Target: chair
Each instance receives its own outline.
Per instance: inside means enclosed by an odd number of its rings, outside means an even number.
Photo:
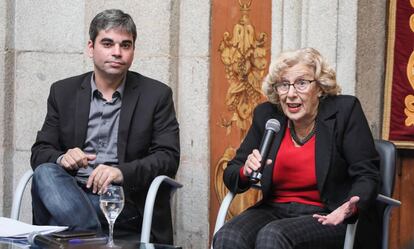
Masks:
[[[152,224],[153,210],[156,197],[159,188],[162,183],[168,184],[171,188],[171,197],[175,190],[182,187],[183,185],[171,178],[165,175],[161,175],[156,177],[151,184],[146,198],[143,217],[140,242],[149,243],[150,237],[150,233]],[[20,215],[21,202],[23,197],[24,192],[29,181],[32,178],[33,172],[30,168],[30,170],[26,171],[19,181],[13,197],[12,209],[11,214],[11,218],[18,220]]]
[[[400,201],[391,198],[393,193],[395,173],[396,155],[396,149],[393,143],[383,140],[375,140],[376,149],[380,157],[380,169],[382,185],[380,193],[377,197],[377,201],[385,205],[383,216],[382,238],[381,247],[383,249],[388,249],[389,225],[389,220],[392,208],[401,205]],[[215,225],[214,234],[224,225],[228,209],[235,195],[234,193],[228,191],[220,206]],[[348,224],[346,234],[344,245],[344,249],[352,249],[354,244],[355,233],[358,221],[353,224]],[[254,188],[259,186],[253,185]]]
[[[396,163],[396,149],[393,143],[383,140],[375,140],[375,146],[378,153],[380,157],[380,166],[381,182],[382,184],[381,188],[380,193],[377,197],[377,201],[384,205],[383,212],[382,236],[381,247],[383,249],[387,249],[389,242],[389,224],[392,207],[393,208],[401,205],[401,202],[392,198],[394,188],[394,184]],[[344,249],[352,249],[353,247],[356,228],[357,226],[357,222],[354,224],[349,224],[347,227],[347,232],[345,240]]]

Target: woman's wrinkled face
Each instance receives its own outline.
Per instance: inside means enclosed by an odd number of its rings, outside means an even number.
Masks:
[[[301,124],[307,124],[313,121],[316,117],[319,101],[319,97],[322,92],[314,78],[314,72],[312,68],[304,64],[300,63],[286,69],[282,74],[281,81],[276,84],[291,84],[286,93],[278,92],[282,109],[286,116],[293,121],[295,125]],[[304,83],[308,83],[307,87],[303,87]],[[296,90],[300,88],[300,91]]]

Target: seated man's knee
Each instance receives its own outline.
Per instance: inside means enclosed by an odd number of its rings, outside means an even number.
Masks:
[[[62,174],[64,171],[64,169],[58,165],[54,163],[45,163],[36,167],[36,168],[33,173],[33,181],[35,182],[39,181],[52,180],[57,176],[55,175]]]

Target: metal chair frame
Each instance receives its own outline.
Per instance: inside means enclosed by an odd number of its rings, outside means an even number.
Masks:
[[[171,197],[177,189],[183,187],[183,185],[175,180],[165,175],[161,175],[156,177],[151,184],[146,198],[144,210],[142,226],[141,233],[140,242],[149,243],[150,241],[150,235],[152,223],[154,205],[157,193],[159,188],[162,183],[168,184],[171,188]],[[24,174],[20,179],[13,196],[13,200],[11,214],[11,218],[14,219],[19,220],[22,200],[25,190],[33,174],[33,170],[27,170]]]

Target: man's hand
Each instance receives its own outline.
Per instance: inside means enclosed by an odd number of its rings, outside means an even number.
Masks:
[[[350,198],[350,200],[346,202],[329,214],[328,215],[324,215],[314,214],[313,217],[318,219],[318,222],[324,225],[337,225],[341,223],[347,218],[353,215],[354,214],[354,210],[356,210],[356,205],[360,198],[358,196],[354,196]]]
[[[92,192],[100,194],[103,193],[109,184],[114,183],[121,184],[123,181],[123,177],[122,173],[118,168],[102,164],[99,164],[93,171],[89,177],[87,183],[86,187],[89,188],[93,187],[92,188]]]
[[[88,161],[93,160],[95,160],[96,156],[97,155],[89,154],[85,154],[81,149],[76,147],[77,148],[70,149],[65,153],[61,159],[59,164],[66,169],[71,170],[76,170],[80,168],[86,168],[88,165]]]

